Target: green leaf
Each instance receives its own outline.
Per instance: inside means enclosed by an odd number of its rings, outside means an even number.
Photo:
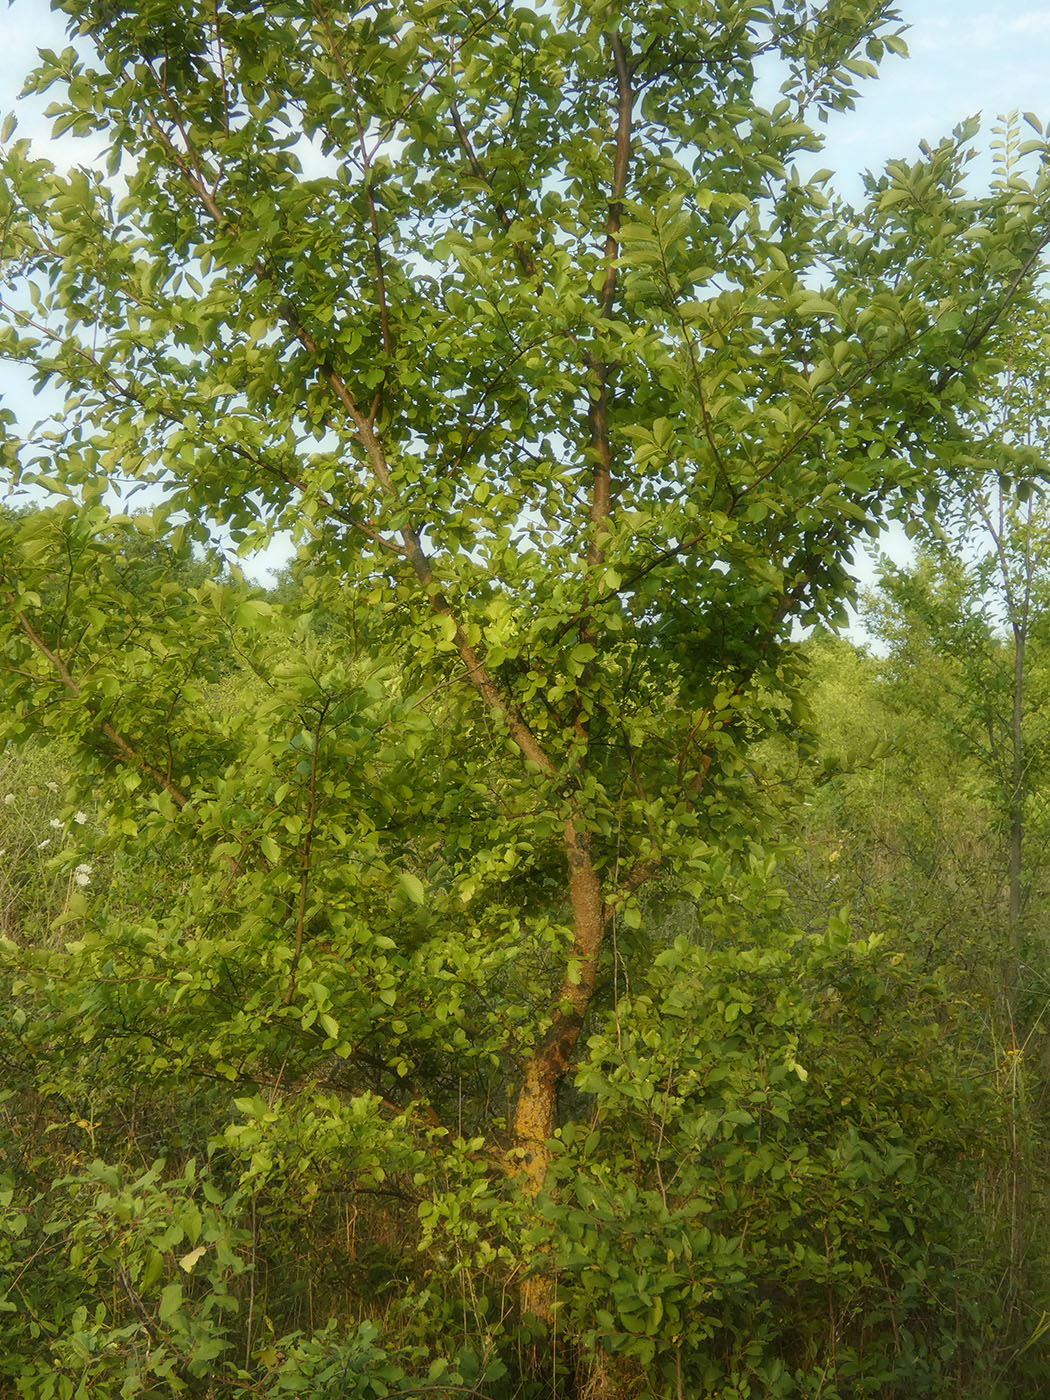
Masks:
[[[258,627],[263,621],[273,618],[274,613],[273,607],[263,599],[252,598],[241,602],[236,609],[236,621],[238,626],[250,629]]]
[[[414,905],[422,906],[425,902],[425,891],[423,885],[417,876],[407,871],[401,871],[398,876],[398,885],[401,890]]]
[[[181,1306],[182,1302],[182,1286],[177,1283],[168,1283],[161,1292],[158,1310],[158,1315],[161,1322],[169,1322]]]

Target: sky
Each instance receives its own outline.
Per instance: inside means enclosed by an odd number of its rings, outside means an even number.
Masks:
[[[888,159],[915,158],[920,141],[936,142],[967,116],[981,114],[986,125],[985,144],[991,140],[990,128],[998,115],[1016,109],[1033,112],[1045,124],[1050,121],[1050,1],[1009,0],[898,0],[911,56],[906,61],[889,55],[876,82],[865,84],[855,112],[833,117],[826,127],[826,147],[814,164],[836,171],[835,188],[846,197],[860,196],[860,171],[880,169]],[[52,144],[41,112],[47,101],[15,102],[25,73],[33,66],[38,47],[64,48],[64,25],[38,0],[16,0],[0,14],[0,112],[17,111],[20,134],[39,141],[56,163],[85,162],[88,144],[68,138]],[[33,422],[40,408],[16,377],[0,368],[0,396],[20,417]],[[895,557],[907,555],[902,533],[885,536],[880,545]],[[859,561],[858,572],[865,581],[874,577],[871,561]],[[271,554],[262,564],[261,577],[275,561]]]
[[[1015,109],[1034,112],[1044,123],[1050,118],[1050,0],[1037,4],[994,0],[899,0],[910,56],[905,60],[888,57],[877,81],[866,85],[855,113],[836,117],[828,126],[828,143],[822,162],[843,176],[838,186],[845,195],[860,190],[854,172],[881,168],[889,158],[914,156],[921,140],[935,142],[968,116],[981,114],[989,128],[997,116]]]

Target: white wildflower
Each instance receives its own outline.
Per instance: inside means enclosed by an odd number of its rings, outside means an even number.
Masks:
[[[93,868],[90,864],[81,863],[75,869],[73,875],[74,882],[79,886],[83,888],[90,885]]]
[[[58,793],[60,790],[59,784],[55,780],[51,780],[46,783],[46,787],[49,792],[53,794]]]
[[[48,838],[37,844],[36,849],[39,850],[43,850],[47,848],[51,843],[51,839]]]
[[[59,818],[51,818],[48,825],[54,830],[59,831],[63,829],[64,824]]]
[[[15,806],[16,798],[14,793],[8,793],[4,795],[3,800],[4,804],[8,806]]]
[[[83,825],[87,823],[88,819],[87,814],[81,810],[77,810],[74,815],[73,820],[77,825]]]

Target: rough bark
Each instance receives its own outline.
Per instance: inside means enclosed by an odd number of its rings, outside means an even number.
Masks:
[[[592,860],[589,837],[569,818],[563,830],[573,922],[572,941],[551,1023],[524,1066],[520,1093],[513,1123],[514,1144],[521,1156],[522,1179],[526,1195],[535,1196],[541,1189],[552,1157],[549,1144],[554,1132],[558,1088],[571,1062],[593,991],[605,924],[605,914],[599,877]],[[527,1280],[522,1293],[523,1309],[541,1317],[550,1315],[550,1280],[538,1275]]]

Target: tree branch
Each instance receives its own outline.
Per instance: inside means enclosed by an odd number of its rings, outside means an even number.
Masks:
[[[120,761],[146,774],[161,788],[169,794],[180,809],[187,805],[188,799],[168,776],[149,763],[124,736],[119,733],[108,721],[101,719],[89,704],[88,709],[106,737],[113,745]],[[69,671],[62,657],[48,646],[23,613],[15,614],[23,631],[38,653],[46,659],[65,688],[77,699],[82,698],[82,689]]]

